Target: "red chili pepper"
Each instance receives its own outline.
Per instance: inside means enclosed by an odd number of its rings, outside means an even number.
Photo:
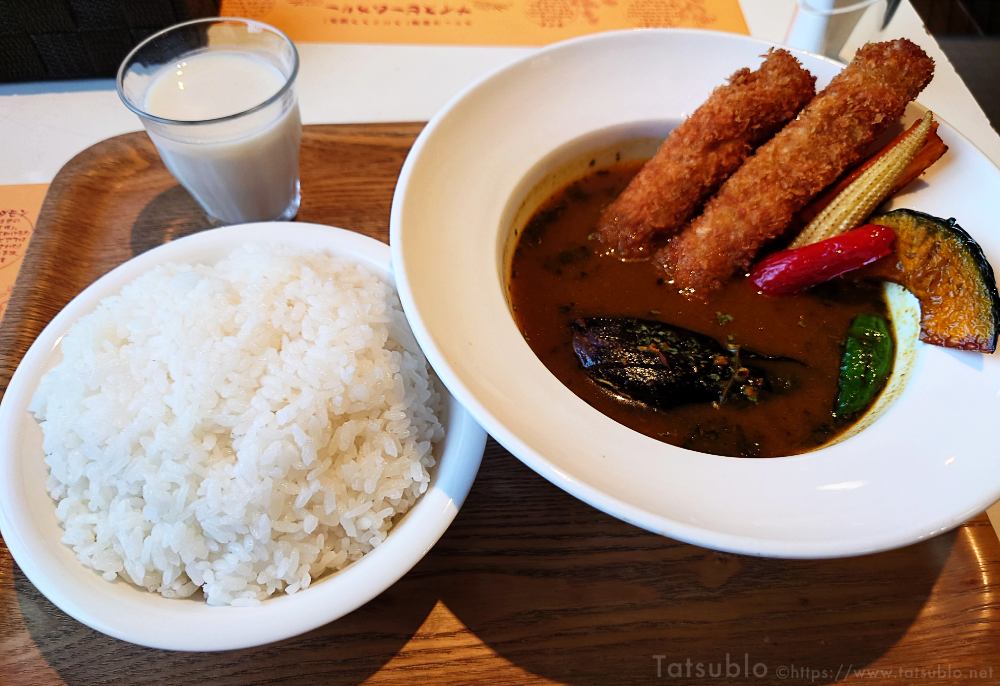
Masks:
[[[794,249],[779,251],[762,260],[751,272],[750,278],[765,295],[790,295],[867,265],[891,253],[896,236],[892,229],[880,225],[868,224],[828,239]]]

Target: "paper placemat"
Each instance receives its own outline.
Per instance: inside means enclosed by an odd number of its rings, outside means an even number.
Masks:
[[[22,262],[49,184],[30,184],[28,185],[0,185],[0,320],[2,318],[12,293],[15,280]]]
[[[701,28],[745,34],[749,31],[738,0],[221,0],[220,15],[247,17],[266,22],[282,30],[294,40],[307,42],[478,45],[541,45],[594,32],[618,29],[658,27]]]
[[[1000,536],[1000,502],[997,502],[986,510],[990,522],[999,538]]]

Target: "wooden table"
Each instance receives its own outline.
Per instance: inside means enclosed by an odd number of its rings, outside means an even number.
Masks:
[[[168,653],[134,646],[100,635],[62,614],[26,580],[0,541],[0,684],[246,683],[375,684],[561,683],[582,684],[646,683],[706,684],[719,672],[738,683],[768,684],[881,683],[918,684],[1000,683],[1000,543],[984,515],[930,541],[883,554],[829,561],[781,561],[722,554],[655,536],[605,515],[546,483],[491,440],[477,481],[453,525],[421,564],[378,598],[346,617],[300,637],[260,648],[214,654]],[[0,392],[33,337],[63,304],[100,274],[133,255],[204,226],[199,210],[165,171],[144,134],[130,134],[98,144],[71,161],[53,183],[0,336]],[[303,198],[300,220],[348,226],[386,240],[390,200],[399,168],[420,124],[308,127],[303,150]]]

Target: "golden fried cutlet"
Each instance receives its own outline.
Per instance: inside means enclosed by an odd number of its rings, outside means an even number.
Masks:
[[[664,267],[676,287],[691,294],[714,289],[739,270],[747,269],[761,247],[787,230],[795,214],[848,167],[859,161],[870,144],[903,114],[905,107],[931,80],[935,63],[917,45],[905,39],[865,45],[842,72],[802,110],[802,114],[765,143],[727,180],[698,216],[653,257]]]
[[[598,226],[601,242],[621,258],[643,257],[653,234],[670,234],[680,230],[712,192],[742,164],[753,148],[770,137],[796,114],[815,94],[815,78],[787,52],[779,49],[770,51],[757,71],[742,68],[730,77],[728,84],[718,87],[700,107],[665,139],[655,156],[648,161],[623,192],[603,212]]]

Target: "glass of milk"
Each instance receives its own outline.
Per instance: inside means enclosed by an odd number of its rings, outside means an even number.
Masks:
[[[845,62],[849,61],[860,47],[871,40],[882,40],[882,26],[889,9],[889,0],[797,0],[796,12],[784,42],[789,46],[818,53]]]
[[[279,30],[251,19],[213,18],[181,23],[148,37],[127,56],[117,75],[117,90],[125,105],[139,116],[167,168],[199,203],[214,223],[225,224],[269,220],[287,220],[295,217],[300,203],[299,158],[301,123],[294,87],[299,61],[294,44]]]

